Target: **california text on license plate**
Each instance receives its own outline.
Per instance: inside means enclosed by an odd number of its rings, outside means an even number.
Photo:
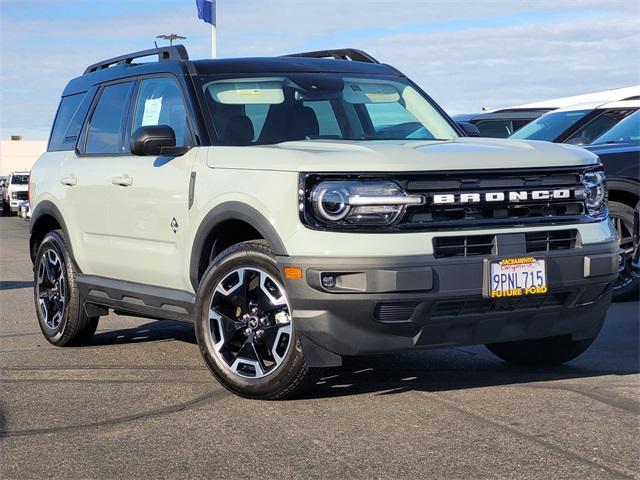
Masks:
[[[485,291],[489,298],[516,297],[525,295],[544,294],[548,291],[546,275],[546,264],[544,259],[529,257],[522,257],[518,258],[510,258],[489,262],[489,277],[488,279],[489,289]]]

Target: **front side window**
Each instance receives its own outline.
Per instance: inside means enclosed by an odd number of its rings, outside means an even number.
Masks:
[[[591,143],[602,134],[611,128],[631,113],[634,110],[623,109],[619,110],[603,110],[602,113],[572,134],[571,137],[566,140],[566,142],[576,145],[586,145]]]
[[[552,112],[541,116],[536,119],[515,132],[508,138],[516,139],[554,141],[593,110],[577,110],[575,111]]]
[[[133,82],[126,82],[106,86],[101,93],[91,118],[87,134],[85,153],[92,154],[122,154],[129,150],[124,145],[125,121],[130,94]]]
[[[186,108],[178,84],[174,79],[166,77],[160,77],[146,79],[142,81],[137,100],[134,120],[131,133],[141,126],[167,125],[173,129],[176,137],[176,146],[184,146],[190,143]]]
[[[269,77],[214,80],[203,78],[203,85],[218,143],[224,145],[267,145],[290,141],[325,139],[350,140],[451,140],[458,136],[454,128],[434,106],[405,80],[395,77],[368,77],[351,74],[315,74],[305,73]]]

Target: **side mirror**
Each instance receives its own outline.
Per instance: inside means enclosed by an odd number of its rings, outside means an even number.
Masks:
[[[476,126],[469,122],[456,122],[457,124],[463,131],[468,137],[481,137],[481,134],[479,130]]]
[[[156,125],[154,126],[143,126],[137,129],[130,138],[130,147],[131,151],[134,155],[145,156],[178,156],[182,155],[188,151],[190,147],[176,147],[175,131],[169,125]]]

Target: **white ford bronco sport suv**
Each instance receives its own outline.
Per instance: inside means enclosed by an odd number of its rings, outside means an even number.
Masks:
[[[92,65],[65,87],[46,152],[33,167],[30,194],[33,209],[29,246],[34,264],[34,297],[41,331],[52,344],[62,346],[87,342],[95,331],[99,318],[109,313],[194,322],[199,347],[210,370],[224,386],[243,397],[281,399],[299,393],[323,367],[339,366],[343,356],[403,351],[416,348],[484,344],[501,359],[518,364],[551,365],[571,360],[588,348],[601,328],[618,270],[620,252],[616,232],[608,218],[605,179],[598,157],[580,148],[541,142],[470,138],[420,88],[397,70],[357,50],[334,50],[281,57],[190,61],[182,45],[124,55]],[[158,61],[138,63],[137,58],[158,55]]]

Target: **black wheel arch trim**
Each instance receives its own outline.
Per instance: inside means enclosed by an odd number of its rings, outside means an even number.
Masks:
[[[52,202],[48,200],[39,202],[33,212],[29,227],[30,238],[29,239],[29,249],[30,257],[33,263],[37,249],[35,232],[43,217],[49,216],[56,220],[64,234],[68,249],[74,262],[75,262],[71,240],[63,216],[57,206]]]
[[[623,178],[617,178],[607,178],[607,186],[609,191],[613,190],[620,191],[631,194],[635,195],[636,197],[640,197],[640,183],[638,180]],[[634,205],[630,205],[630,207],[634,208]]]
[[[219,225],[225,221],[232,220],[237,220],[242,221],[254,227],[267,242],[275,255],[284,256],[288,256],[285,247],[279,235],[269,221],[257,210],[243,203],[235,201],[229,201],[216,206],[203,219],[198,229],[194,238],[191,253],[189,274],[191,283],[195,291],[197,291],[199,282],[198,274],[201,261],[206,241],[210,233]]]

